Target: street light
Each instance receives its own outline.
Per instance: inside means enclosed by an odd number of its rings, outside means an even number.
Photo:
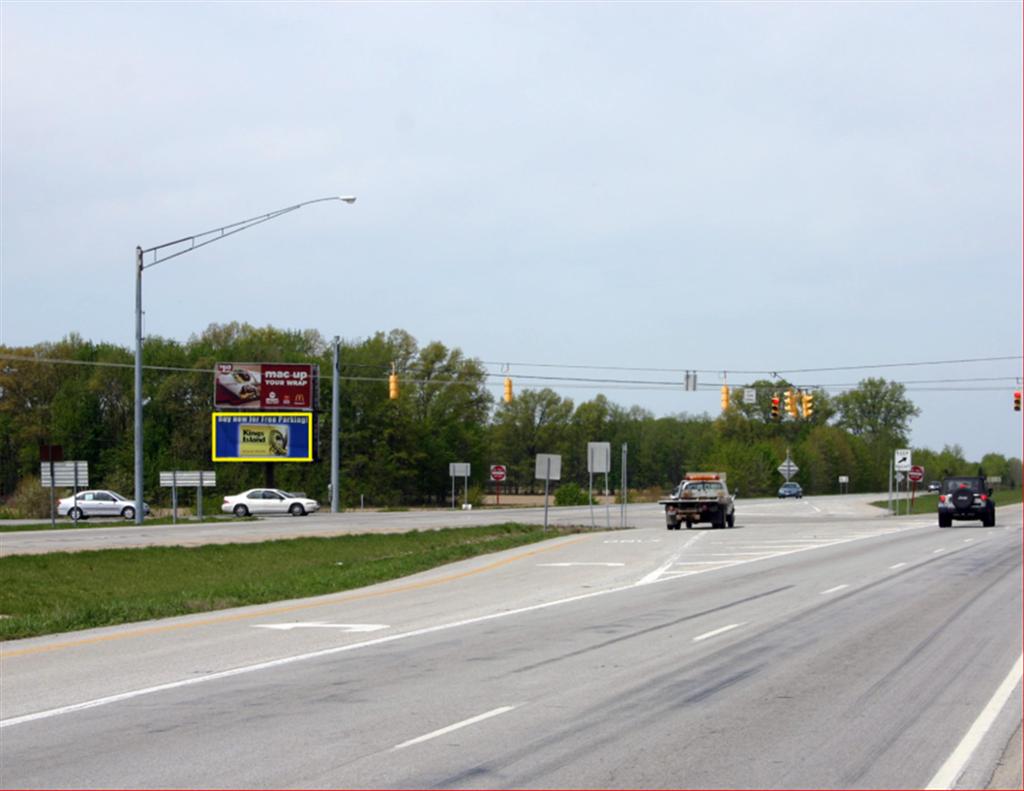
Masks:
[[[142,368],[142,274],[144,270],[161,263],[301,208],[314,203],[338,200],[351,205],[356,201],[356,196],[330,196],[304,202],[208,231],[145,249],[137,246],[135,258],[135,355],[134,378],[134,455],[135,477],[135,524],[143,524],[143,439]],[[186,248],[160,255],[162,251],[188,244]],[[144,263],[144,255],[153,252],[153,260],[148,263]]]

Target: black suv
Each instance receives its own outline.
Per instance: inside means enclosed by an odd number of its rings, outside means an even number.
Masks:
[[[991,527],[995,525],[995,502],[992,496],[992,489],[986,487],[986,478],[979,476],[970,477],[960,476],[947,478],[942,481],[938,506],[938,519],[940,527],[950,527],[953,520],[981,520],[984,527]]]

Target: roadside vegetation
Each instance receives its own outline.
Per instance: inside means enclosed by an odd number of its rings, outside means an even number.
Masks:
[[[6,640],[340,592],[399,578],[460,560],[584,531],[588,528],[549,528],[508,522],[502,525],[383,535],[355,535],[326,538],[305,538],[248,544],[209,545],[195,548],[159,547],[0,557],[0,639]]]
[[[925,493],[917,495],[914,499],[910,511],[910,515],[919,515],[926,514],[937,515],[938,495]],[[907,515],[907,497],[905,492],[901,492],[898,497],[894,496],[893,503],[895,514],[899,516]],[[888,500],[873,501],[871,504],[885,510],[890,506]]]
[[[493,376],[484,363],[436,341],[421,346],[407,331],[395,330],[342,344],[340,354],[340,500],[342,508],[447,507],[451,493],[450,462],[471,463],[469,502],[477,508],[494,488],[488,477],[491,463],[507,466],[501,494],[535,494],[544,490],[533,469],[537,452],[561,454],[563,475],[551,494],[565,501],[586,502],[588,441],[609,441],[613,449],[609,483],[620,500],[620,447],[627,443],[629,487],[665,494],[690,470],[725,471],[731,488],[746,497],[772,496],[781,481],[777,468],[789,451],[800,472],[794,477],[808,495],[838,493],[838,476],[849,476],[849,492],[884,491],[893,449],[908,446],[910,420],[919,413],[902,383],[869,377],[839,395],[782,378],[736,382],[727,413],[656,416],[645,409],[614,404],[602,394],[579,404],[549,388],[531,389],[517,379],[512,402],[495,401]],[[39,484],[40,445],[61,445],[65,459],[88,460],[90,485],[133,496],[133,350],[72,335],[58,342],[17,348],[0,347],[0,518],[47,518],[49,494]],[[204,512],[218,512],[223,495],[266,484],[264,464],[210,462],[210,418],[214,366],[221,361],[282,361],[320,365],[317,449],[321,463],[277,465],[276,486],[327,502],[331,432],[332,346],[317,331],[216,323],[183,342],[149,336],[144,348],[144,392],[145,498],[154,508],[169,505],[170,489],[158,487],[159,471],[216,469],[218,487],[205,493]],[[941,449],[913,448],[915,462],[925,467],[930,480],[954,474],[1001,476],[1005,485],[1021,486],[1021,460],[991,453],[972,461],[955,445]],[[814,395],[812,415],[772,418],[771,395],[803,386]],[[399,379],[399,398],[389,399],[388,378],[393,365]],[[183,492],[181,505],[195,507],[193,492]],[[755,390],[753,403],[744,401],[742,389]]]

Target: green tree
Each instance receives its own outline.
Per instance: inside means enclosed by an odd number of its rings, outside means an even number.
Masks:
[[[905,385],[895,382],[888,382],[881,378],[869,378],[861,381],[857,387],[838,396],[834,400],[839,417],[836,424],[853,434],[875,442],[886,442],[892,445],[905,445],[908,441],[910,420],[920,414],[920,410],[905,396]]]

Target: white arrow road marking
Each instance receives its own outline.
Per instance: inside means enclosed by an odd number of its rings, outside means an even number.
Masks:
[[[389,628],[388,625],[376,624],[344,624],[320,622],[291,622],[293,623],[270,624],[254,624],[253,628],[260,628],[285,631],[300,628],[316,628],[335,629],[353,633],[371,632]]]
[[[480,722],[493,717],[512,711],[516,707],[512,706],[504,706],[477,716],[446,727],[407,741],[393,747],[390,751],[395,751],[430,740],[457,730]]]
[[[561,567],[584,566],[617,567],[625,566],[625,563],[619,562],[557,562],[555,563],[546,563],[536,564],[540,567]]]

